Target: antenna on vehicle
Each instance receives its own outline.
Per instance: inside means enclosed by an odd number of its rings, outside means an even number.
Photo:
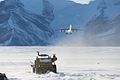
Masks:
[[[39,55],[40,55],[38,50],[37,52],[39,57]]]

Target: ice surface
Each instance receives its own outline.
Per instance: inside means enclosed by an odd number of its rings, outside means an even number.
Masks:
[[[6,73],[6,74],[9,79],[10,80],[120,80],[120,48],[118,47],[0,47],[0,72],[2,73]],[[37,74],[32,73],[31,62],[33,62],[37,55],[36,51],[40,51],[40,53],[46,53],[49,55],[56,54],[56,55],[58,58],[57,62],[56,62],[58,70],[58,73],[56,74],[51,72],[49,73],[39,75]]]

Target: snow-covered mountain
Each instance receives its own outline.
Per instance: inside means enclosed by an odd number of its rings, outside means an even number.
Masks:
[[[53,22],[53,26],[55,26],[55,28],[62,26],[64,27],[70,25],[68,24],[72,24],[76,26],[77,27],[84,27],[86,24],[88,22],[94,17],[99,15],[100,13],[100,9],[98,9],[104,5],[102,4],[104,4],[105,8],[106,6],[105,14],[107,17],[112,18],[116,17],[119,13],[120,15],[120,10],[119,12],[120,6],[118,6],[119,0],[96,0],[92,1],[88,4],[80,4],[69,1],[66,3],[69,4],[63,7],[62,5],[62,8],[57,11],[55,15],[56,15],[55,18],[55,20]],[[101,2],[105,1],[105,5],[104,3],[103,3]]]
[[[83,37],[85,42],[86,43],[90,43],[90,45],[98,45],[100,44],[95,44],[93,43],[97,43],[108,45],[104,43],[106,43],[110,42],[112,46],[116,44],[119,39],[119,25],[120,18],[119,20],[120,12],[120,0],[96,0],[92,1],[88,4],[82,4],[76,3],[72,1],[66,0],[37,0],[33,1],[27,0],[6,0],[0,3],[0,41],[1,45],[45,45],[48,43],[54,42],[56,43],[59,41],[64,38],[68,39],[65,34],[56,31],[56,29],[65,28],[71,24],[72,24],[74,28],[80,28],[84,29],[84,36],[85,37],[81,36],[81,32],[76,32],[78,33],[76,39]],[[70,36],[69,35],[69,39],[75,38],[75,34],[74,37]]]
[[[120,36],[117,36],[116,30],[119,30],[114,28],[116,27],[112,25],[119,25],[118,24],[120,22],[117,19],[120,14],[120,0],[95,0],[93,1],[92,1],[88,4],[80,4],[69,1],[66,3],[71,3],[66,6],[62,7],[61,9],[56,12],[54,21],[52,22],[51,26],[55,28],[53,29],[65,28],[71,24],[75,27],[73,28],[81,28],[85,29],[84,34],[84,40],[86,44],[91,45],[117,45],[114,43],[117,43],[112,36],[113,34],[116,36],[117,39]],[[62,33],[57,32],[56,31],[54,39],[56,36],[56,34],[58,34],[57,36],[58,40],[62,40],[59,38],[64,38],[67,36],[63,35],[59,35]],[[81,36],[82,35],[78,36],[77,34],[76,39],[80,40],[79,39]],[[117,24],[114,22],[114,19],[116,22],[116,19],[118,22]],[[71,39],[76,37],[75,36],[74,34],[72,38],[71,36]],[[78,33],[81,34],[81,33],[82,32]],[[66,40],[69,41],[71,40]],[[75,41],[74,43],[76,43]],[[112,44],[109,44],[110,43]]]
[[[108,45],[112,46],[116,46],[120,45],[119,42],[120,38],[119,35],[120,27],[119,29],[120,25],[120,21],[119,17],[120,13],[119,8],[120,10],[120,5],[118,4],[120,1],[120,0],[96,0],[100,2],[97,8],[98,9],[98,13],[96,14],[95,15],[86,25],[85,28],[86,26],[85,35],[85,40],[89,43],[91,44],[89,45],[95,45],[100,46],[98,45],[103,45],[107,46]]]
[[[43,0],[43,7],[42,14],[40,15],[35,14],[24,8],[24,6],[20,0],[5,0],[1,2],[0,3],[0,45],[47,45],[48,43],[47,44],[47,39],[53,34],[52,30],[49,25],[50,25],[51,21],[54,19],[53,6],[49,1],[45,0]]]

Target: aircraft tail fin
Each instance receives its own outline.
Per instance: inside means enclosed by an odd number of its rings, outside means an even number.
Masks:
[[[72,30],[72,25],[70,24],[69,30]]]

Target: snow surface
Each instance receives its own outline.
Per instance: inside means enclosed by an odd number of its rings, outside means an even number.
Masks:
[[[120,48],[118,47],[0,47],[0,72],[5,73],[9,79],[10,80],[120,80],[120,56],[119,51],[120,53]],[[37,74],[32,73],[31,62],[33,62],[37,55],[36,51],[41,51],[39,52],[44,53],[50,55],[55,54],[58,58],[57,62],[56,62],[58,69],[58,73],[56,74],[51,72],[49,73],[39,75]]]

